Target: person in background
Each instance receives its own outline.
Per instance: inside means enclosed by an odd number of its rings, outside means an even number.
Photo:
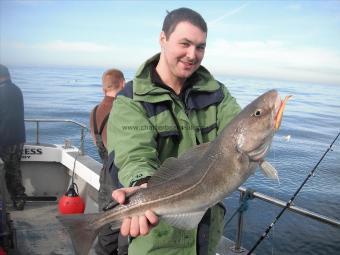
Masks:
[[[25,188],[22,182],[22,175],[20,167],[21,157],[23,151],[23,147],[26,140],[24,117],[24,109],[23,96],[21,90],[11,81],[10,74],[7,67],[0,64],[0,157],[4,164],[6,185],[15,209],[19,210],[23,210],[25,205],[26,199]]]
[[[100,157],[104,166],[106,164],[108,157],[106,146],[107,136],[106,131],[107,121],[114,101],[118,92],[124,87],[125,81],[123,73],[117,69],[109,69],[102,75],[102,86],[104,97],[100,103],[94,107],[90,115],[90,128],[92,136]],[[127,247],[123,244],[120,245],[118,254],[118,240],[119,232],[115,232],[111,230],[109,225],[106,225],[98,235],[98,241],[95,248],[97,255],[106,255],[127,254]],[[110,173],[106,171],[105,167],[103,167],[100,176],[100,186],[98,198],[98,204],[100,212],[104,207],[104,206],[112,200],[111,196],[112,190],[116,188],[112,180]]]
[[[207,35],[207,24],[199,13],[187,8],[179,8],[168,13],[165,18],[159,40],[161,48],[161,52],[147,60],[138,70],[133,81],[128,82],[115,101],[108,123],[108,149],[109,155],[114,155],[112,166],[112,172],[118,171],[119,182],[126,188],[116,189],[112,194],[113,199],[124,204],[126,194],[147,184],[162,163],[169,157],[177,157],[194,146],[214,140],[222,130],[240,111],[240,107],[224,85],[215,79],[201,64],[205,51]],[[133,237],[129,246],[129,255],[171,255],[216,254],[216,247],[222,235],[225,210],[223,204],[219,203],[208,210],[202,219],[197,229],[189,230],[182,230],[171,226],[164,221],[158,219],[157,215],[149,210],[143,215],[124,219],[121,228],[121,233]]]

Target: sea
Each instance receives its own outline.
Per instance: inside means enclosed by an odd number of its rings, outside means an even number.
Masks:
[[[281,127],[274,137],[272,147],[267,159],[279,172],[279,182],[266,178],[259,170],[242,186],[287,202],[302,184],[321,158],[340,131],[340,84],[331,85],[307,82],[299,82],[226,76],[215,76],[218,80],[224,83],[238,102],[243,107],[265,91],[276,88],[282,97],[289,95],[293,96],[287,103]],[[21,88],[23,93],[26,119],[60,119],[73,120],[89,127],[89,112],[102,99],[101,76],[104,70],[100,68],[10,67],[13,82]],[[323,223],[286,210],[282,215],[264,240],[260,243],[255,251],[256,254],[274,254],[323,255],[340,254],[340,228]],[[294,200],[295,205],[340,221],[340,138],[338,138],[316,169],[314,175],[309,178]],[[242,239],[242,246],[249,250],[254,246],[256,242],[282,209],[255,198],[248,200],[244,213]],[[80,146],[80,128],[69,123],[53,123],[45,122],[40,124],[40,142],[69,143]],[[235,241],[238,217],[232,217],[239,208],[240,193],[236,191],[224,201],[227,208],[226,219],[229,223],[225,226],[224,235]],[[87,130],[85,134],[85,152],[99,161],[96,149]],[[26,122],[27,142],[36,141],[35,123]],[[135,70],[124,70],[127,81],[133,78]]]

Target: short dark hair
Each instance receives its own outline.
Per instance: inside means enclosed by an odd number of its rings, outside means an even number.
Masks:
[[[205,21],[201,15],[191,9],[187,8],[178,8],[168,13],[164,20],[162,28],[162,30],[165,34],[166,38],[168,38],[175,29],[178,24],[178,23],[186,21],[199,28],[204,32],[207,33],[207,25]]]

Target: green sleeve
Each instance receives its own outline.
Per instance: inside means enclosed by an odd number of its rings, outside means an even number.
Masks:
[[[123,96],[118,96],[113,105],[108,122],[107,135],[107,141],[108,151],[110,154],[113,150],[115,154],[115,164],[118,169],[118,176],[119,180],[125,187],[130,186],[135,182],[148,176],[152,176],[160,164],[158,159],[157,144],[156,140],[157,132],[150,122],[143,109],[140,103]]]
[[[217,114],[217,123],[218,129],[217,134],[219,134],[226,125],[241,111],[241,109],[235,98],[231,96],[231,95],[227,88],[222,84],[221,84],[224,94],[225,95],[223,101],[218,105]]]

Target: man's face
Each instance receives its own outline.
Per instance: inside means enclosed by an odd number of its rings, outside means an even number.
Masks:
[[[179,22],[176,27],[172,34],[170,34],[169,38],[166,38],[164,32],[161,33],[160,42],[165,61],[170,73],[174,78],[185,79],[191,76],[199,67],[204,56],[206,41],[207,34],[197,27],[188,22]]]

